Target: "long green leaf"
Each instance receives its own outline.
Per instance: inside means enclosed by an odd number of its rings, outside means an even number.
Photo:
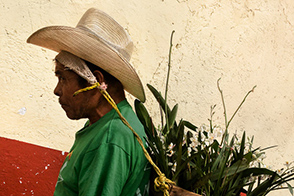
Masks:
[[[175,180],[176,179],[178,175],[182,172],[182,169],[183,171],[185,167],[186,168],[189,162],[190,162],[194,159],[198,157],[199,157],[199,153],[195,153],[197,154],[193,154],[190,158],[189,156],[181,165],[180,164],[174,175],[175,176]],[[198,168],[201,169],[203,168]]]
[[[232,137],[229,147],[226,147],[227,150],[225,152],[222,160],[221,160],[219,168],[220,172],[218,178],[216,187],[218,188],[218,192],[217,192],[218,194],[221,190],[221,182],[222,184],[225,179],[223,179],[223,175],[226,168],[226,166],[228,162],[229,157],[231,153],[231,149],[234,143],[234,137]]]
[[[177,164],[176,171],[179,170],[182,162],[182,148],[184,132],[184,122],[181,120],[178,127],[177,134],[178,138],[176,143],[177,149]],[[173,180],[177,180],[177,176],[175,174],[173,177]]]
[[[270,170],[265,168],[248,168],[248,169],[242,172],[243,177],[255,176],[264,175],[276,175],[276,172]]]
[[[250,196],[255,196],[264,195],[264,194],[271,185],[275,179],[276,177],[276,172],[275,174],[270,177],[270,178],[266,180],[258,186],[249,194],[247,195]]]
[[[242,159],[244,155],[245,144],[246,136],[245,132],[244,130],[243,134],[240,147],[240,152],[238,154],[238,160]]]
[[[153,134],[152,131],[153,127],[154,127],[151,121],[150,115],[149,114],[147,110],[144,105],[140,101],[136,99],[135,102],[135,109],[137,116],[147,132],[148,132],[148,135],[152,135]]]
[[[197,131],[197,126],[194,125],[188,121],[183,120],[184,126],[194,131]]]
[[[227,177],[241,172],[247,169],[248,169],[248,163],[245,161],[239,160],[239,161],[230,166],[231,167],[226,168],[224,174],[220,177],[223,178],[226,176],[227,176]],[[213,172],[212,177],[211,175],[211,180],[213,181],[217,180],[219,176],[221,171],[218,170],[218,171]]]
[[[163,131],[162,131],[164,135],[167,135],[168,134],[168,130],[172,129],[174,125],[175,122],[178,109],[178,104],[176,104],[173,108],[171,112],[170,113],[168,120],[169,125],[166,124],[163,129]],[[169,128],[166,127],[169,126]]]
[[[162,96],[152,85],[148,84],[147,85],[147,86],[154,96],[160,105],[164,112],[165,112],[165,110],[166,102]],[[170,109],[168,105],[167,106],[168,116],[170,112]]]
[[[135,100],[135,110],[138,117],[145,129],[145,131],[149,140],[149,144],[150,146],[154,142],[156,147],[155,148],[153,144],[152,147],[153,146],[152,150],[154,151],[158,150],[158,154],[155,155],[157,160],[158,160],[159,168],[165,172],[169,171],[168,168],[166,161],[166,152],[162,149],[164,149],[162,143],[160,139],[160,137],[157,133],[146,108],[145,107],[139,100]]]
[[[240,190],[243,186],[242,180],[242,176],[240,175],[238,175],[237,178],[232,178],[229,183],[228,187],[226,188],[227,192],[226,190],[226,195],[235,195],[240,192]]]

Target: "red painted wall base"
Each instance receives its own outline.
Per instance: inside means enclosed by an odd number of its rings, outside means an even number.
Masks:
[[[15,196],[24,195],[49,196],[53,194],[59,171],[65,158],[68,153],[60,151],[31,144],[15,140],[0,137],[0,196]]]

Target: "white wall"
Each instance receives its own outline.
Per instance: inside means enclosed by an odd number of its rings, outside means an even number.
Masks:
[[[99,8],[111,15],[128,30],[135,44],[135,48],[131,62],[137,70],[144,84],[149,83],[164,92],[170,36],[171,31],[175,29],[171,74],[168,99],[171,105],[179,103],[179,118],[187,119],[197,125],[207,122],[211,105],[217,104],[215,121],[223,126],[223,113],[220,96],[216,84],[217,79],[221,77],[221,87],[224,92],[228,115],[232,114],[248,91],[256,84],[255,92],[250,95],[231,125],[231,133],[246,131],[249,136],[255,135],[255,147],[277,145],[275,149],[267,152],[267,164],[277,167],[283,166],[284,161],[293,161],[294,109],[294,44],[294,2],[290,0],[271,1],[211,0],[206,2],[193,0],[130,0],[126,1],[114,0],[106,1],[82,0],[1,0],[0,5],[0,44],[1,48],[0,59],[0,84],[1,88],[0,99],[0,136],[11,138],[63,150],[69,150],[74,139],[74,134],[84,124],[84,120],[76,122],[68,120],[53,93],[56,82],[54,75],[52,60],[56,53],[26,43],[27,36],[42,27],[52,25],[62,25],[75,26],[84,12],[91,7]],[[147,89],[147,106],[154,118],[158,117],[155,101]],[[18,112],[24,106],[27,112],[22,116]]]

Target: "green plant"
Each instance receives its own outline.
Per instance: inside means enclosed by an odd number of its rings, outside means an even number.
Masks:
[[[208,125],[202,125],[198,127],[187,121],[180,118],[179,123],[176,119],[178,108],[177,104],[171,108],[167,103],[167,97],[170,69],[170,65],[173,31],[171,37],[165,95],[164,99],[159,91],[149,84],[147,86],[154,96],[160,106],[162,125],[158,127],[154,126],[152,119],[144,105],[138,100],[135,101],[135,109],[138,117],[144,126],[147,136],[146,140],[149,146],[149,153],[156,164],[165,175],[179,186],[185,189],[203,195],[211,196],[232,195],[240,195],[241,192],[245,192],[249,196],[254,196],[265,195],[273,190],[282,189],[281,185],[285,184],[293,196],[293,188],[288,182],[294,179],[293,167],[288,167],[281,172],[271,170],[262,166],[262,161],[265,157],[265,150],[276,146],[273,146],[265,149],[257,148],[253,148],[253,138],[247,138],[245,131],[240,139],[237,135],[229,136],[229,126],[234,117],[241,107],[250,93],[252,93],[255,87],[247,93],[239,106],[228,121],[225,104],[222,91],[219,85],[219,79],[217,82],[217,86],[221,95],[222,102],[224,110],[225,126],[224,130],[219,125],[214,125],[213,118],[215,105],[211,107],[211,112]]]

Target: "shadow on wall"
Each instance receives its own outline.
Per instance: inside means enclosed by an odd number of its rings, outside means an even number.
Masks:
[[[0,195],[16,195],[35,195],[42,196],[53,195],[54,190],[57,180],[60,169],[64,160],[68,153],[27,143],[15,140],[0,137]]]

